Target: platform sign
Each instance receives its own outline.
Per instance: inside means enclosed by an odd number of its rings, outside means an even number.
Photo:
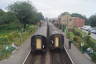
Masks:
[[[41,49],[42,47],[42,42],[40,38],[37,38],[36,41],[36,49]]]
[[[59,37],[55,37],[55,46],[58,47],[59,47]]]

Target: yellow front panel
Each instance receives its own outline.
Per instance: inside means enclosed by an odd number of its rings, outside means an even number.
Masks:
[[[55,46],[58,47],[59,47],[59,37],[55,37]]]
[[[36,49],[41,49],[42,47],[41,48],[42,42],[40,38],[37,38],[36,41]]]

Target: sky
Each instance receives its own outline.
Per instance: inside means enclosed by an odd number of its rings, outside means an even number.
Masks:
[[[90,17],[92,15],[96,13],[96,7],[95,9],[96,5],[96,0],[29,0],[32,5],[40,12],[42,12],[45,17],[53,18],[58,17],[61,13],[65,12],[69,12],[70,14],[73,13],[77,13],[87,16],[85,17]],[[8,5],[13,3],[17,1],[29,1],[27,0],[0,0],[0,8],[6,10]]]

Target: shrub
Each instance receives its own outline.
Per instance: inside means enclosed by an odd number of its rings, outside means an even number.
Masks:
[[[67,35],[68,40],[69,39],[73,39],[74,37],[74,36],[73,32],[68,32]]]
[[[76,45],[79,47],[80,47],[81,43],[82,42],[83,42],[82,38],[78,37],[80,36],[76,36],[72,39],[74,40]]]
[[[81,39],[84,35],[88,35],[86,33],[81,31],[80,29],[76,28],[74,28],[73,31],[74,34],[81,37]]]
[[[96,62],[96,40],[94,40],[94,39],[90,37],[90,33],[86,34],[86,33],[81,31],[80,29],[74,28],[73,31],[74,36],[73,39],[75,43],[74,44],[78,47],[80,47],[82,41],[83,43],[84,41],[84,45],[83,50],[85,50],[89,47],[91,47],[94,51],[95,52],[90,55],[93,61]],[[72,33],[71,31],[69,34],[68,32],[68,37],[70,38],[73,36],[70,37],[70,33]]]
[[[0,45],[8,44],[8,39],[3,37],[4,38],[0,38]]]
[[[96,52],[94,52],[94,53],[89,56],[91,56],[93,61],[96,62]]]

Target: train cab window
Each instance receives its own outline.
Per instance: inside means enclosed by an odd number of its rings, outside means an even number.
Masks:
[[[55,37],[55,46],[58,47],[59,45],[59,37]]]
[[[42,40],[39,38],[37,38],[36,41],[36,49],[41,49],[42,47]]]

